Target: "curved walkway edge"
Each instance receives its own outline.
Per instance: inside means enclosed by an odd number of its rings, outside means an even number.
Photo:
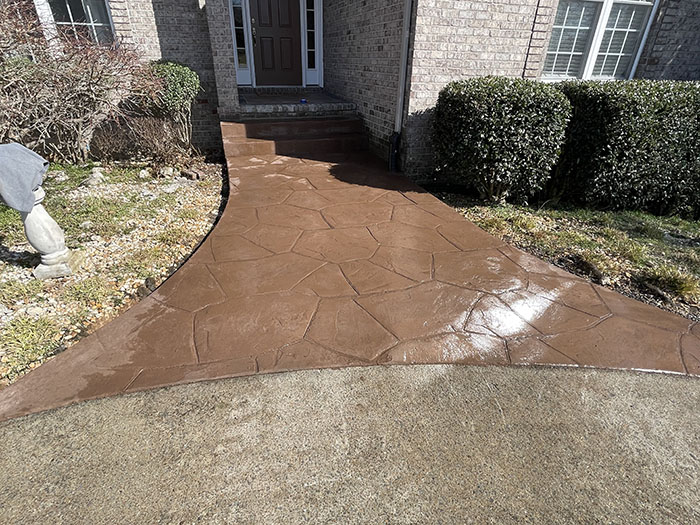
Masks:
[[[66,405],[78,401],[194,381],[294,370],[387,364],[559,365],[660,371],[700,376],[700,325],[601,288],[507,245],[476,227],[442,202],[403,177],[390,175],[375,159],[358,154],[317,159],[272,156],[228,159],[231,195],[219,223],[190,260],[150,296],[89,337],[0,392],[0,420]]]

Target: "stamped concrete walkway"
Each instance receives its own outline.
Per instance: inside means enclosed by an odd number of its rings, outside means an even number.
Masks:
[[[480,230],[430,194],[401,177],[388,174],[376,159],[355,155],[322,160],[276,157],[228,158],[231,194],[220,222],[190,260],[151,296],[84,340],[0,393],[0,420],[85,400],[186,382],[290,370],[384,364],[429,364],[560,365],[667,371],[682,374],[700,375],[700,325],[593,285],[511,247]]]

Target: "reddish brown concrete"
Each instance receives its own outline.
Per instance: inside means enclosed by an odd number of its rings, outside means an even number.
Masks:
[[[471,224],[433,196],[404,179],[387,173],[377,162],[357,154],[331,162],[273,156],[229,158],[231,196],[221,220],[193,257],[152,295],[103,328],[0,393],[0,420],[88,399],[186,382],[288,370],[380,364],[440,363],[590,366],[700,374],[700,327],[687,320],[602,289],[505,244]]]

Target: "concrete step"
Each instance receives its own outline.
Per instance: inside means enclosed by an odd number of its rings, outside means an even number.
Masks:
[[[222,124],[225,133],[231,137],[276,140],[310,138],[322,138],[332,135],[363,133],[364,129],[362,120],[356,117],[342,118],[293,119],[271,120],[257,120],[226,123]]]
[[[315,154],[336,153],[344,153],[356,151],[363,151],[368,149],[368,141],[366,135],[362,133],[340,133],[323,137],[288,139],[259,139],[244,137],[236,137],[224,138],[224,149],[226,156],[233,157],[255,155],[269,155],[274,154],[292,156],[311,156]]]

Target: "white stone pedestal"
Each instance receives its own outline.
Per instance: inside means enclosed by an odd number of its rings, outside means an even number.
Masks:
[[[64,232],[50,216],[42,205],[45,195],[44,189],[40,187],[34,191],[35,199],[35,206],[29,213],[20,213],[24,226],[25,234],[30,245],[36,249],[41,255],[41,264],[34,269],[34,276],[39,279],[45,279],[63,277],[71,275],[78,269],[80,262],[76,256],[68,250],[65,244]]]

